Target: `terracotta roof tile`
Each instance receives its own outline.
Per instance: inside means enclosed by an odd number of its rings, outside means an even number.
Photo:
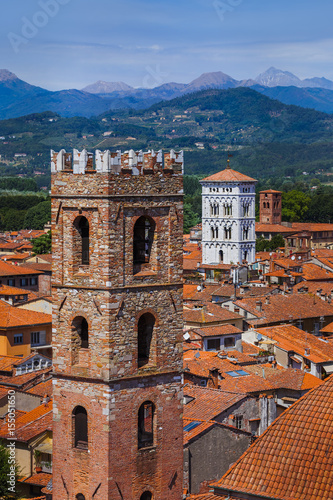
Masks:
[[[223,489],[235,494],[237,498],[244,499],[251,495],[282,500],[319,500],[332,498],[333,470],[333,450],[331,444],[333,440],[333,375],[321,385],[310,391],[287,409],[251,446],[218,482],[211,484],[216,488],[215,493]]]
[[[275,368],[267,364],[258,364],[246,366],[245,370],[265,377],[273,387],[275,389],[289,389],[297,391],[302,391],[311,389],[323,383],[321,380],[313,375],[297,369],[279,367],[279,369]]]
[[[20,266],[7,263],[0,260],[0,276],[5,276],[26,275],[34,275],[41,274],[41,273],[33,269],[28,268],[24,266]]]
[[[33,475],[23,481],[22,482],[26,484],[41,486],[45,487],[48,483],[52,477],[52,474],[46,473],[42,473],[42,472]],[[40,498],[46,498],[44,497],[37,497]]]
[[[234,302],[235,305],[249,312],[258,318],[254,320],[248,319],[248,323],[256,326],[275,323],[280,323],[292,320],[298,320],[302,318],[310,318],[322,316],[333,316],[333,306],[317,297],[312,296],[308,294],[294,294],[286,295],[278,294],[269,296],[268,304],[265,300],[261,301],[261,312],[257,308],[257,298],[245,298]]]
[[[17,417],[15,421],[15,440],[25,442],[34,438],[44,432],[48,431],[52,431],[52,423],[53,419],[52,408],[52,401],[51,399],[47,405],[43,404],[32,410]],[[0,424],[0,437],[4,439],[12,439],[8,433],[8,425],[5,421]]]
[[[25,309],[18,308],[4,302],[5,301],[0,301],[0,328],[3,329],[19,326],[25,326],[47,324],[51,324],[52,319],[52,315],[47,314],[33,311]]]
[[[206,325],[214,323],[218,323],[240,319],[241,317],[239,314],[229,311],[223,308],[218,305],[208,302],[203,302],[199,308],[197,304],[188,304],[184,306],[183,314],[185,323],[197,323],[201,325]]]
[[[284,234],[295,233],[295,229],[283,225],[277,224],[273,224],[256,222],[255,225],[255,231],[259,233],[277,233]]]
[[[218,385],[219,389],[230,392],[248,394],[274,390],[272,384],[261,376],[254,374],[247,370],[247,367],[242,367],[237,365],[237,357],[231,358],[227,352],[225,357],[221,358],[221,354],[210,351],[200,351],[200,356],[196,357],[197,353],[194,351],[188,351],[183,355],[184,370],[186,379],[186,373],[207,379],[211,378],[211,372],[217,370],[219,374]],[[235,376],[238,369],[247,374]]]
[[[223,170],[203,179],[199,182],[205,182],[209,181],[210,182],[214,181],[221,182],[256,182],[256,180],[252,178],[230,168],[227,168]]]
[[[333,344],[327,341],[306,332],[292,325],[288,324],[289,325],[280,325],[263,328],[256,328],[256,331],[263,336],[276,342],[276,346],[286,351],[292,351],[301,355],[304,355],[306,348],[309,352],[305,356],[306,358],[315,363],[333,362]]]
[[[201,337],[209,337],[220,336],[236,334],[242,333],[242,330],[232,325],[228,324],[225,325],[213,326],[201,328],[196,328],[192,329],[192,331]]]
[[[23,389],[27,389],[31,387],[36,384],[38,380],[49,375],[53,367],[45,368],[45,369],[27,373],[20,375],[11,376],[5,375],[0,375],[0,384],[4,383],[11,387]]]
[[[333,280],[333,273],[313,263],[303,263],[302,268],[303,278],[308,281],[311,280]]]
[[[195,386],[185,386],[183,391],[185,396],[193,397],[193,400],[184,405],[184,417],[191,419],[212,420],[220,414],[239,402],[243,400],[246,396],[242,394],[231,393],[213,389],[203,388]]]
[[[48,380],[40,382],[35,385],[30,389],[29,389],[25,392],[36,395],[43,397],[45,394],[52,395],[52,391],[53,389],[52,384],[52,380],[50,377]]]

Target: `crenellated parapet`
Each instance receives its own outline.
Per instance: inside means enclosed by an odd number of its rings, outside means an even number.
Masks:
[[[160,173],[183,174],[184,166],[184,158],[183,151],[177,152],[173,150],[166,153],[159,151],[150,150],[146,152],[130,150],[122,152],[118,149],[116,152],[95,150],[95,154],[86,150],[79,151],[74,148],[73,153],[62,150],[58,152],[51,150],[51,172],[54,173],[62,171],[71,172],[75,174],[95,173],[125,174],[136,175]]]

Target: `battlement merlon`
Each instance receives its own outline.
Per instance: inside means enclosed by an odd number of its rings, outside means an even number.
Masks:
[[[136,175],[162,173],[176,175],[183,175],[184,167],[184,158],[183,151],[177,152],[173,150],[163,154],[162,150],[157,151],[149,150],[147,152],[130,150],[122,152],[118,149],[116,152],[95,150],[95,154],[84,149],[81,152],[74,148],[73,153],[68,153],[63,149],[58,152],[51,150],[51,172],[54,173],[64,171],[75,174],[96,173],[108,173],[117,175],[125,174]]]

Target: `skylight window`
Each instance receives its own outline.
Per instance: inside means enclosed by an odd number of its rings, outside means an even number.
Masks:
[[[237,370],[233,371],[230,371],[226,372],[226,374],[231,376],[234,377],[246,376],[250,374],[249,373],[243,370]]]
[[[184,432],[187,432],[194,429],[195,428],[201,423],[199,422],[196,421],[192,422],[186,425],[183,429]]]

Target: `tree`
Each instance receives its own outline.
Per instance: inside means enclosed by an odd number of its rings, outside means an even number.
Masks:
[[[38,255],[51,253],[52,249],[51,231],[47,231],[49,232],[37,238],[32,241],[33,245],[33,253],[38,254]]]
[[[283,236],[280,234],[278,234],[273,236],[271,240],[267,240],[262,237],[257,238],[256,241],[256,252],[267,251],[275,251],[277,248],[285,246],[285,242]]]
[[[292,190],[282,194],[282,219],[285,221],[295,222],[299,221],[303,221],[308,209],[311,199],[310,195],[304,193],[296,190]]]
[[[10,500],[18,498],[17,488],[19,475],[19,469],[15,461],[15,456],[10,448],[6,448],[3,444],[0,444],[0,500]]]
[[[184,233],[187,234],[189,233],[191,228],[197,224],[198,224],[199,220],[198,216],[197,215],[192,209],[192,208],[190,204],[185,202],[184,205]]]
[[[24,220],[24,228],[29,229],[43,229],[45,224],[51,220],[51,205],[50,200],[46,200],[31,208],[27,211]]]

